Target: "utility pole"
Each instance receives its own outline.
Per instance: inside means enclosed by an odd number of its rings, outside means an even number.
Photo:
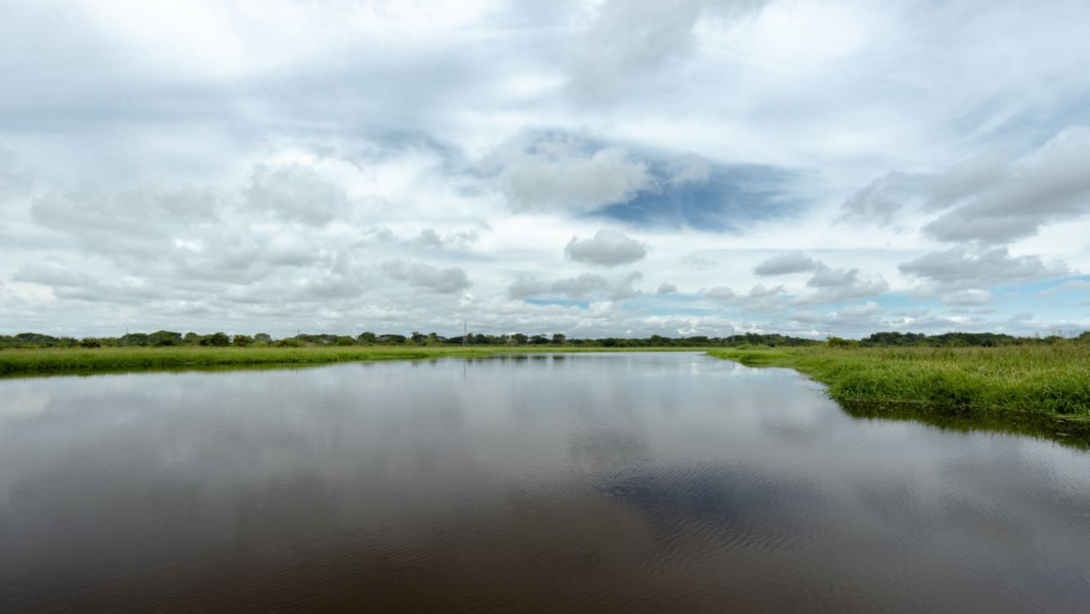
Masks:
[[[464,320],[464,326],[462,344],[464,346],[466,346],[468,341],[467,336],[468,335],[467,320]]]

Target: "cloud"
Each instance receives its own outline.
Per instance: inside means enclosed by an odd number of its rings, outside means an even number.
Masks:
[[[892,222],[897,214],[911,201],[919,196],[923,179],[919,177],[895,171],[875,180],[867,186],[852,194],[842,205],[840,220],[859,219],[873,220],[885,224]]]
[[[963,203],[926,225],[923,232],[939,240],[951,242],[976,241],[983,243],[1005,243],[1037,234],[1042,225],[1078,218],[1090,214],[1090,174],[1086,165],[1090,157],[1090,126],[1065,129],[1039,149],[1010,165],[1000,179],[987,189],[972,193],[969,197],[960,199]]]
[[[607,0],[598,6],[592,22],[572,42],[567,68],[569,81],[568,89],[577,100],[590,103],[599,103],[622,94],[672,60],[683,58],[695,50],[697,40],[694,29],[703,15],[708,13],[724,18],[734,18],[756,12],[766,3],[762,0],[677,0],[669,3],[652,0]]]
[[[572,261],[607,267],[612,267],[632,263],[644,258],[648,252],[646,245],[615,230],[604,229],[598,231],[593,238],[581,240],[574,236],[565,248],[565,256]]]
[[[700,184],[707,183],[711,176],[711,166],[705,158],[695,153],[688,153],[679,162],[672,164],[668,170],[670,183],[683,185],[686,184]]]
[[[663,295],[676,294],[678,290],[676,285],[664,282],[660,285],[656,291],[656,295]]]
[[[487,157],[481,165],[484,170],[496,173],[496,181],[509,206],[517,212],[544,212],[562,210],[589,211],[630,200],[638,193],[655,185],[646,163],[631,160],[627,152],[619,148],[598,148],[571,135],[559,134],[546,134],[535,137],[522,137],[510,140]]]
[[[796,251],[781,254],[768,259],[754,267],[753,272],[760,276],[773,276],[814,271],[823,266],[820,262],[806,256],[801,252]]]
[[[410,285],[431,292],[443,294],[453,294],[467,290],[472,284],[464,270],[458,267],[439,269],[429,265],[399,261],[390,261],[382,264],[380,268],[384,274],[392,279],[406,282]]]
[[[989,303],[995,298],[991,292],[984,290],[967,289],[958,291],[943,297],[941,300],[944,305],[953,306],[970,306],[981,305]]]
[[[344,190],[339,186],[323,179],[314,169],[297,164],[274,168],[259,164],[254,168],[250,184],[245,191],[246,204],[254,211],[265,212],[285,221],[320,226],[328,223],[348,212],[350,205]]]
[[[777,312],[786,309],[789,305],[781,298],[785,293],[783,286],[768,288],[761,284],[757,284],[751,288],[747,294],[737,294],[732,288],[721,286],[700,290],[703,296],[725,305],[736,306],[748,312],[760,313]]]
[[[1045,298],[1053,296],[1060,292],[1073,291],[1090,290],[1090,280],[1071,280],[1034,294],[1034,297],[1041,298]]]
[[[1045,263],[1039,256],[1031,255],[1012,257],[1006,248],[994,248],[981,251],[974,251],[963,248],[953,248],[948,250],[931,253],[898,265],[900,272],[926,282],[916,290],[922,296],[933,296],[947,292],[969,289],[984,289],[997,286],[1038,281],[1069,275],[1071,271],[1066,264],[1058,260]]]
[[[636,297],[643,293],[634,286],[644,277],[641,272],[631,272],[619,278],[611,279],[599,274],[584,273],[575,277],[559,279],[551,282],[544,281],[532,274],[520,274],[508,289],[508,296],[513,299],[524,299],[545,296],[561,297],[570,300],[608,299],[610,301],[618,301]]]
[[[699,271],[708,270],[719,266],[720,262],[699,253],[694,253],[686,256],[681,260],[681,264],[690,270]]]
[[[821,265],[807,282],[806,287],[814,289],[795,296],[792,302],[801,305],[847,301],[878,296],[888,291],[889,287],[888,282],[879,275],[865,277],[860,274],[859,269],[834,269]]]
[[[363,325],[403,333],[425,326],[456,335],[466,317],[482,332],[563,330],[577,334],[717,334],[736,326],[816,334],[819,325],[791,321],[792,313],[840,313],[889,287],[898,294],[874,299],[903,313],[873,326],[1008,331],[1090,320],[1077,287],[1033,296],[1072,277],[1050,275],[1090,267],[1080,224],[1086,221],[1084,164],[1090,113],[1090,46],[1084,34],[1090,3],[1062,0],[1041,11],[1027,3],[967,0],[954,11],[934,3],[611,0],[544,2],[222,2],[124,3],[75,0],[61,3],[7,2],[0,24],[0,58],[6,58],[0,116],[0,318],[12,328],[80,335],[154,328],[348,332]],[[929,252],[962,246],[972,258],[1009,243],[1010,252],[995,272],[942,283],[895,267]],[[654,244],[656,254],[605,270],[609,249],[562,261],[556,252],[575,235],[577,246],[593,246],[602,227]],[[973,306],[941,306],[961,318],[912,314],[922,305],[981,296],[993,291],[994,317]],[[691,290],[715,286],[703,296],[660,294],[650,279]],[[1037,254],[1049,284],[1012,254]],[[1038,314],[1033,324],[1006,322],[1013,307]],[[839,215],[883,226],[864,230],[830,222]],[[638,264],[645,279],[625,274]]]
[[[887,224],[905,210],[917,210],[925,213],[940,210],[946,211],[923,226],[922,233],[938,240],[951,243],[972,242],[983,244],[1002,244],[1037,235],[1043,226],[1090,215],[1090,178],[1085,161],[1090,158],[1090,126],[1071,126],[1060,131],[1044,145],[1011,162],[996,151],[987,151],[952,165],[941,172],[911,174],[891,172],[850,196],[843,204],[841,219],[865,219]]]
[[[436,250],[447,249],[467,250],[480,241],[480,230],[473,229],[440,235],[437,231],[431,228],[426,228],[411,242],[417,246]]]
[[[52,261],[38,261],[25,264],[14,273],[12,280],[33,283],[54,287],[79,287],[92,286],[98,282],[97,278],[71,269],[62,262]]]
[[[791,321],[805,327],[817,328],[820,333],[831,333],[835,336],[856,336],[870,333],[885,327],[881,319],[883,308],[877,303],[872,300],[861,304],[850,305],[838,310],[822,313],[811,310],[797,310],[791,316]]]

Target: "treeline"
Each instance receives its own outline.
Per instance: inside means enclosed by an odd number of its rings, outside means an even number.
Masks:
[[[863,347],[992,347],[1022,345],[1034,345],[1060,343],[1072,340],[1090,343],[1090,330],[1070,339],[1057,334],[1043,337],[1016,337],[1008,334],[951,332],[935,335],[928,335],[917,333],[883,332],[875,333],[855,343]],[[844,340],[847,345],[854,344]]]
[[[37,333],[21,333],[14,335],[0,335],[0,349],[31,348],[168,347],[195,346],[230,347],[380,346],[396,346],[555,346],[616,348],[671,347],[736,347],[743,346],[790,347],[826,344],[839,347],[988,347],[1014,345],[1037,345],[1073,341],[1090,343],[1090,330],[1073,339],[1055,335],[1044,337],[1021,337],[991,333],[946,333],[935,335],[917,333],[879,332],[859,340],[850,340],[833,337],[826,341],[775,334],[746,333],[725,337],[694,336],[673,338],[655,335],[645,338],[569,338],[563,334],[474,334],[452,337],[414,332],[409,335],[364,332],[356,336],[328,334],[303,334],[277,339],[266,333],[229,335],[223,332],[209,334],[183,333],[162,330],[151,333],[131,333],[118,337],[58,337]]]

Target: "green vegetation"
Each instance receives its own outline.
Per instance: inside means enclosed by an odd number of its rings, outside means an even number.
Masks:
[[[484,357],[502,354],[525,353],[528,349],[514,346],[499,347],[425,346],[309,346],[292,338],[261,347],[208,347],[204,346],[154,347],[128,347],[25,349],[0,352],[0,375],[40,375],[74,373],[98,373],[149,370],[200,369],[223,367],[313,365],[322,363],[397,360],[417,360],[450,357]],[[534,352],[566,352],[619,351],[625,348],[537,346],[530,349]],[[645,351],[695,351],[703,348],[671,347],[667,348],[646,348]]]
[[[756,367],[786,367],[795,369],[826,385],[831,398],[843,404],[858,402],[928,406],[934,408],[997,412],[1028,412],[1068,421],[1090,422],[1090,338],[1090,334],[1077,339],[1031,345],[1006,345],[999,347],[902,347],[870,348],[833,341],[826,345],[803,348],[735,348],[710,351],[711,355]]]
[[[31,349],[0,352],[0,374],[38,374],[62,372],[91,372],[241,365],[294,365],[352,361],[419,359],[447,356],[481,356],[493,353],[488,350],[452,348],[360,347],[180,347],[72,349]]]

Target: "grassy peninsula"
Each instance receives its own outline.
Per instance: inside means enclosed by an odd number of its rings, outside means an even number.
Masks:
[[[453,357],[467,358],[545,352],[634,351],[632,348],[543,346],[495,346],[491,347],[433,346],[382,346],[224,347],[185,346],[177,347],[133,347],[21,349],[0,351],[0,376],[30,376],[64,374],[87,374],[149,370],[208,369],[225,367],[298,366],[328,363],[399,360],[420,360]],[[643,351],[698,351],[705,348],[674,347],[638,348]]]
[[[36,375],[62,373],[89,373],[143,370],[275,365],[300,365],[355,361],[408,360],[453,356],[469,357],[490,355],[496,352],[487,348],[427,347],[352,346],[346,347],[223,347],[183,346],[182,347],[60,348],[8,350],[0,352],[0,375]]]
[[[914,405],[923,408],[952,408],[991,412],[1027,412],[1069,421],[1090,422],[1090,344],[1072,340],[1044,345],[1015,345],[995,347],[834,347],[827,346],[717,349],[709,352],[712,356],[736,361],[747,366],[792,368],[827,386],[829,396],[842,404]]]

